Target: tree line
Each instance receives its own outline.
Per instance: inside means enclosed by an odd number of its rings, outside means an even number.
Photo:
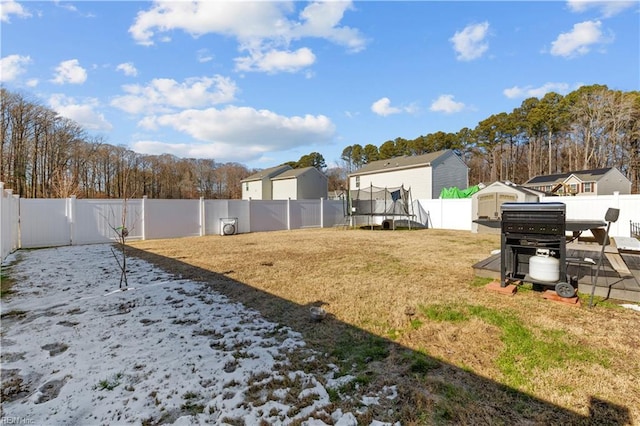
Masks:
[[[329,176],[329,190],[346,189],[346,176],[369,162],[405,155],[418,155],[445,149],[454,149],[470,168],[469,179],[471,184],[504,180],[521,183],[536,175],[615,166],[632,181],[634,193],[640,188],[640,92],[624,92],[609,90],[605,85],[583,86],[566,96],[551,92],[541,98],[529,98],[511,112],[495,114],[481,121],[474,129],[464,128],[455,133],[436,132],[410,140],[399,138],[387,141],[378,146],[371,144],[347,146],[342,152],[340,166],[328,169],[321,153],[313,152],[287,164],[295,168],[313,166],[323,171]],[[257,172],[237,163],[219,163],[212,159],[179,158],[171,154],[153,155],[139,154],[126,147],[109,144],[100,136],[92,136],[78,124],[35,102],[23,95],[0,88],[0,180],[18,196],[30,198],[54,198],[75,195],[81,198],[115,198],[147,196],[151,198],[204,198],[241,199],[241,180]]]
[[[180,158],[171,154],[147,155],[137,153],[126,147],[109,144],[101,136],[92,136],[79,125],[21,94],[11,92],[0,86],[0,180],[17,195],[27,198],[56,198],[74,195],[80,198],[129,198],[146,196],[150,198],[185,199],[204,197],[210,199],[239,199],[242,195],[241,181],[258,171],[237,163],[219,163],[212,159]],[[325,161],[321,154],[314,152],[287,163],[294,168],[313,166],[322,170],[326,169]],[[331,185],[338,188],[344,185],[336,180],[344,178],[333,170],[326,170]]]
[[[616,167],[631,180],[633,193],[640,191],[640,91],[624,92],[611,90],[602,84],[582,87],[564,96],[550,91],[541,99],[533,97],[524,100],[521,105],[509,113],[504,112],[493,115],[479,122],[475,129],[464,128],[455,133],[438,132],[408,140],[401,138],[386,141],[378,147],[372,144],[347,146],[340,157],[349,173],[372,161],[407,155],[418,155],[445,149],[452,149],[459,153],[469,168],[469,180],[472,185],[481,182],[490,183],[497,180],[509,180],[520,185],[534,176],[609,167]]]

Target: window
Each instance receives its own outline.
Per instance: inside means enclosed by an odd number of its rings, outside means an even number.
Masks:
[[[570,193],[572,194],[576,194],[578,192],[577,189],[577,185],[576,183],[573,183],[569,184],[570,189]]]
[[[360,176],[356,176],[356,179],[355,184],[356,188],[359,188],[360,186]]]
[[[583,192],[588,193],[592,193],[593,191],[593,182],[584,182],[583,185]]]
[[[245,185],[245,190],[248,191],[249,191],[249,184],[247,181]]]

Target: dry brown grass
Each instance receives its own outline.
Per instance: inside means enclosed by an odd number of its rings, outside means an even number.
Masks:
[[[148,259],[177,274],[210,283],[219,291],[261,312],[268,319],[285,324],[302,333],[311,347],[330,354],[336,358],[359,355],[352,348],[376,348],[376,335],[389,341],[387,353],[367,358],[356,372],[367,377],[367,386],[399,384],[401,396],[385,414],[389,420],[402,420],[404,424],[458,423],[462,424],[495,423],[631,424],[640,421],[640,345],[638,312],[600,303],[594,309],[566,306],[542,299],[540,293],[525,290],[512,297],[487,291],[475,277],[471,266],[499,247],[499,236],[437,230],[391,231],[313,229],[304,230],[133,242],[134,254]],[[321,305],[329,312],[328,318],[320,323],[309,322],[308,307]],[[461,315],[461,319],[434,317],[439,311]]]

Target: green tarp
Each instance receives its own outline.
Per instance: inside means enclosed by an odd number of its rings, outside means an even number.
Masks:
[[[462,190],[456,187],[447,188],[443,188],[440,194],[440,198],[446,199],[465,198],[470,198],[472,195],[480,190],[479,186],[477,185]]]

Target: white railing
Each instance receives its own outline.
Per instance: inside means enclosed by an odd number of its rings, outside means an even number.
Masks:
[[[318,228],[349,224],[345,217],[346,206],[342,200],[162,200],[141,199],[119,200],[75,199],[21,199],[1,187],[2,196],[0,200],[1,214],[0,254],[2,259],[16,249],[109,242],[115,240],[116,235],[114,229],[122,225],[126,208],[124,223],[128,229],[130,239],[151,239],[211,235],[220,235],[222,219],[231,218],[237,219],[237,233],[285,230],[314,227]],[[615,195],[608,196],[568,197],[550,197],[540,200],[566,203],[567,219],[591,219],[602,220],[609,207],[620,208],[620,218],[611,226],[610,236],[630,237],[630,222],[640,222],[640,195]],[[431,228],[472,231],[472,199],[438,199],[413,201],[414,220]],[[373,221],[380,223],[385,218],[377,217]]]

